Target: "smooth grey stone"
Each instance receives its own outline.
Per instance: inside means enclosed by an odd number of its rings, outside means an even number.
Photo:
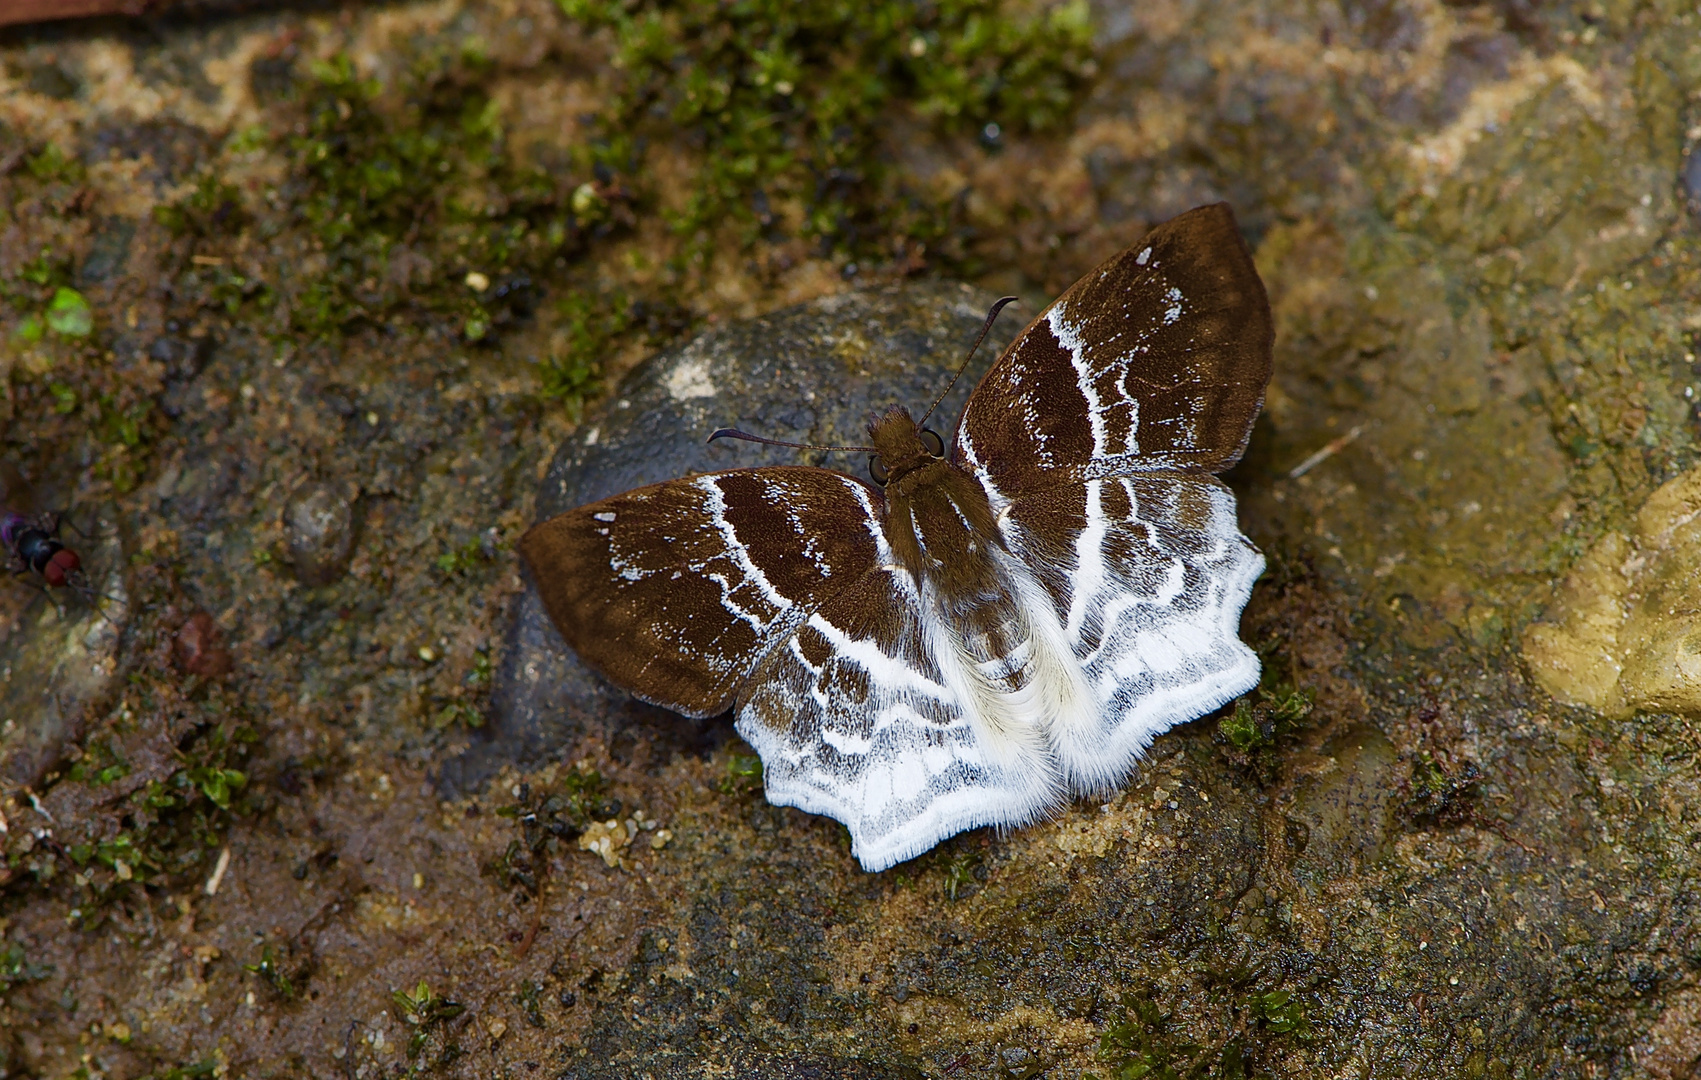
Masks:
[[[640,365],[558,451],[538,494],[537,520],[637,487],[708,471],[759,465],[811,464],[866,476],[866,455],[794,450],[730,440],[705,443],[715,428],[732,427],[779,440],[847,445],[866,444],[868,416],[896,402],[919,417],[959,367],[996,297],[963,284],[933,282],[838,294],[707,332]],[[450,797],[474,790],[504,765],[532,766],[561,755],[586,736],[599,737],[618,755],[645,740],[657,756],[709,750],[732,736],[729,718],[694,721],[637,701],[586,668],[561,640],[529,578],[503,649],[487,719],[467,751],[446,763],[439,776],[440,791]],[[928,424],[948,439],[976,380],[1032,313],[1015,309],[1003,313],[988,340]]]

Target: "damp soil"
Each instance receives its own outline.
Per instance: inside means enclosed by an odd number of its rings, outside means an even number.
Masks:
[[[1667,513],[1700,460],[1700,16],[1677,3],[1107,3],[1057,16],[1058,122],[965,129],[900,100],[864,166],[745,196],[726,234],[677,230],[707,136],[665,109],[610,111],[612,28],[589,30],[552,4],[447,1],[9,29],[0,41],[0,325],[6,506],[62,511],[89,587],[46,595],[25,576],[0,590],[0,1076],[1014,1076],[1693,1077],[1701,1056],[1701,718],[1682,662],[1635,678],[1677,691],[1592,698],[1553,678],[1555,642],[1656,622],[1679,656],[1698,617],[1689,519]],[[743,319],[834,296],[846,341],[871,341],[866,296],[907,296],[918,325],[957,326],[959,297],[1015,293],[1034,306],[1169,215],[1221,198],[1233,203],[1270,291],[1278,328],[1274,383],[1245,460],[1227,477],[1269,566],[1242,625],[1267,667],[1257,694],[1163,736],[1122,792],[1016,833],[970,832],[881,875],[859,871],[835,822],[765,804],[757,764],[726,724],[639,714],[599,689],[573,718],[530,724],[494,689],[539,637],[512,543],[553,497],[545,478],[642,391],[691,404],[690,421],[811,426],[708,364],[680,375],[680,351],[701,330],[772,349]],[[894,339],[900,392],[953,353],[940,334]],[[601,115],[645,118],[643,169],[619,171]],[[917,35],[901,48],[984,76],[993,58]],[[1065,56],[1083,17],[1091,62]]]

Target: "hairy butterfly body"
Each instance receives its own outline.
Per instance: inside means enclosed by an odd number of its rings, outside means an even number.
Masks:
[[[1265,292],[1226,205],[1182,214],[1083,278],[1017,336],[970,397],[950,448],[897,406],[869,423],[879,487],[841,473],[807,466],[734,470],[656,484],[579,508],[537,525],[520,542],[550,615],[570,645],[610,680],[648,701],[699,718],[735,708],[739,733],[762,755],[768,798],[843,821],[865,868],[885,869],[968,827],[1028,823],[1075,794],[1097,794],[1121,782],[1155,734],[1203,714],[1256,685],[1258,659],[1238,638],[1238,618],[1264,560],[1238,530],[1232,494],[1214,477],[1241,457],[1269,378],[1272,329]]]

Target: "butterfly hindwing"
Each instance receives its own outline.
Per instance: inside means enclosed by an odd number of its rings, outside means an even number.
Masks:
[[[569,644],[596,670],[643,699],[690,716],[705,717],[730,709],[739,686],[765,652],[834,589],[853,583],[875,565],[879,494],[855,479],[823,469],[794,467],[733,470],[640,488],[551,518],[529,531],[519,543],[551,617]]]
[[[831,816],[848,827],[857,857],[868,870],[879,870],[916,856],[957,832],[986,824],[1018,824],[1040,816],[1058,801],[1054,778],[1043,771],[1002,768],[988,760],[979,731],[936,663],[922,625],[925,614],[914,580],[900,567],[884,561],[855,585],[832,597],[757,665],[739,705],[737,730],[761,755],[769,801]]]
[[[1265,559],[1238,530],[1232,493],[1212,476],[1183,473],[1146,473],[1061,485],[1015,500],[1004,515],[1006,537],[1052,598],[1065,638],[1102,709],[1095,723],[1060,729],[1054,746],[1082,791],[1118,782],[1154,735],[1212,710],[1257,684],[1258,656],[1237,637],[1240,615]]]
[[[1214,473],[1230,467],[1242,454],[1270,375],[1273,327],[1263,286],[1226,203],[1195,209],[1155,228],[1141,242],[1086,275],[1029,325],[983,378],[964,411],[956,442],[957,459],[976,474],[997,503],[1053,483],[1158,468],[1192,468]]]

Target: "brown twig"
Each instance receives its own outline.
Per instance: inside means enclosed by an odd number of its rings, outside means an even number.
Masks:
[[[152,0],[10,0],[0,7],[0,26],[52,21],[108,15],[140,16],[159,6]]]

